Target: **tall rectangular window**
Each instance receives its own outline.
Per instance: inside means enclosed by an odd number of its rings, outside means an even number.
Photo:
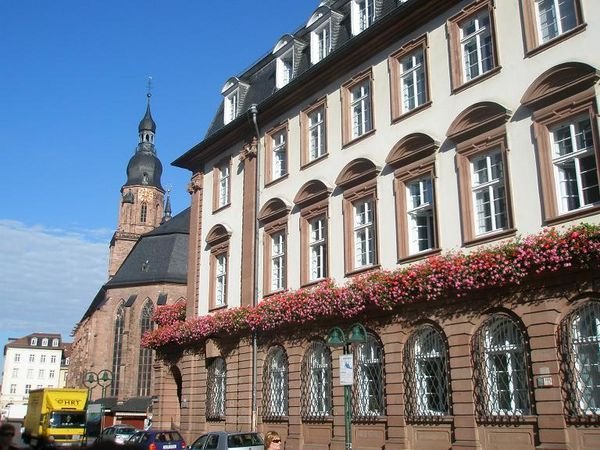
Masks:
[[[541,43],[545,43],[566,32],[574,28],[577,24],[577,18],[575,6],[575,0],[535,0],[535,7],[538,31]]]
[[[579,116],[554,126],[550,130],[552,149],[552,162],[554,166],[556,189],[560,214],[597,204],[600,200],[600,195],[596,156],[594,146],[591,122],[589,116]]]
[[[493,49],[492,37],[490,27],[490,18],[487,11],[483,11],[473,17],[470,17],[460,24],[461,49],[463,62],[463,72],[464,80],[468,81],[481,75],[491,70],[494,66]]]
[[[20,356],[22,356],[18,353],[15,353],[14,358],[14,362],[20,362]]]
[[[45,370],[43,369],[39,369],[38,374],[38,378],[41,379],[45,378]]]
[[[227,124],[236,118],[238,114],[239,100],[239,93],[237,89],[233,92],[225,97],[224,108],[224,124]]]
[[[375,16],[374,0],[353,0],[351,13],[352,17],[352,31],[353,35],[356,35],[363,31],[373,23]]]
[[[280,55],[277,59],[277,65],[276,82],[277,88],[281,88],[289,83],[293,79],[294,57],[293,48]]]
[[[315,64],[327,57],[331,50],[331,23],[328,19],[324,24],[315,29],[311,34],[311,63]]]
[[[40,363],[46,363],[46,355],[40,355]]]
[[[16,394],[17,386],[16,384],[11,384],[10,387],[9,393],[12,394]]]
[[[215,306],[217,307],[225,305],[227,303],[226,299],[227,265],[227,254],[220,254],[215,257],[216,262],[215,275]]]
[[[431,176],[427,176],[416,180],[411,181],[406,184],[407,202],[407,211],[409,231],[409,250],[410,254],[414,254],[435,248],[434,210],[433,197],[433,189]]]
[[[49,370],[49,377],[50,379],[54,379],[55,377],[55,370]]]
[[[34,354],[30,354],[29,357],[29,361],[30,363],[34,363],[35,361],[35,356]]]
[[[216,210],[221,208],[230,204],[231,198],[231,175],[230,160],[228,159],[215,166],[214,171],[213,169],[214,184],[213,184],[215,192],[213,200],[213,209]]]
[[[368,198],[359,200],[353,203],[354,219],[354,267],[355,269],[375,264],[375,230],[373,204],[373,198]]]
[[[427,100],[426,93],[426,85],[424,61],[424,53],[423,49],[419,49],[403,58],[400,62],[401,75],[402,109],[404,113],[412,110],[419,106],[423,105]]]
[[[56,355],[51,355],[51,357],[50,361],[52,364],[56,363],[57,359]]]
[[[352,138],[356,138],[361,136],[372,129],[371,119],[370,96],[370,83],[365,81],[353,87],[351,91],[351,106],[352,128]]]
[[[476,229],[477,234],[481,234],[506,228],[507,224],[507,217],[506,198],[504,182],[503,161],[503,157],[500,149],[476,156],[471,159],[472,176],[471,176]]]
[[[285,288],[285,254],[286,248],[285,235],[282,231],[271,235],[271,291],[274,292]]]
[[[13,368],[12,371],[12,378],[17,378],[18,376],[19,369],[17,368]]]
[[[310,281],[318,280],[327,277],[327,224],[325,216],[320,216],[313,219],[309,222],[310,234],[309,244],[310,250],[310,266],[309,271]]]
[[[281,125],[267,133],[267,149],[265,161],[266,169],[266,183],[269,183],[285,176],[288,172],[287,139],[287,125]]]
[[[310,161],[316,160],[325,154],[325,118],[324,120],[325,112],[324,107],[320,107],[308,114],[309,155]]]

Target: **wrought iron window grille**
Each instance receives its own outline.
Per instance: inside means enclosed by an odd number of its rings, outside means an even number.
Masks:
[[[263,415],[263,420],[278,420],[288,415],[288,359],[285,351],[281,346],[277,346],[270,349],[265,360],[263,371],[263,403],[262,407]]]
[[[354,381],[352,393],[352,403],[353,407],[352,416],[353,420],[358,421],[369,421],[385,415],[384,372],[384,359],[383,348],[379,341],[370,332],[365,343],[357,344],[354,348]]]
[[[515,321],[506,314],[495,314],[483,324],[474,336],[472,350],[475,392],[475,405],[479,421],[520,421],[523,416],[533,414],[531,368],[528,348],[523,331]]]
[[[301,368],[301,412],[303,420],[310,421],[316,421],[325,419],[331,415],[332,401],[332,363],[331,352],[324,342],[312,342],[303,358]]]
[[[206,387],[206,416],[207,420],[221,420],[225,418],[226,372],[226,364],[224,358],[218,357],[213,359],[209,362],[208,369]]]

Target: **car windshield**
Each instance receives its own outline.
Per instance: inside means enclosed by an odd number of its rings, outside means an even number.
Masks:
[[[118,429],[116,430],[116,434],[123,435],[133,435],[137,430],[132,428],[132,429],[125,428],[123,429]]]
[[[50,415],[49,422],[49,426],[56,428],[77,428],[84,427],[86,422],[86,417],[84,413],[72,413],[58,412],[54,412]]]
[[[237,448],[241,448],[251,446],[261,445],[263,444],[262,440],[258,434],[254,433],[245,433],[243,434],[237,434],[228,436],[228,448],[232,449]]]

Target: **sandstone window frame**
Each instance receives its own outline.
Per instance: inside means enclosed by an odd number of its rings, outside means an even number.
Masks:
[[[552,159],[552,145],[549,131],[556,125],[580,116],[589,116],[596,166],[596,177],[600,181],[600,136],[597,122],[598,108],[594,86],[600,77],[595,68],[583,63],[568,62],[553,67],[541,74],[526,91],[521,100],[521,104],[529,108],[532,112],[533,131],[538,162],[538,173],[541,190],[543,217],[545,224],[552,225],[597,213],[600,209],[600,204],[582,207],[565,212],[560,212],[556,176]]]
[[[342,205],[344,234],[344,264],[345,276],[347,277],[370,270],[374,270],[380,266],[379,259],[379,239],[378,226],[379,228],[377,201],[377,178],[380,170],[370,160],[363,158],[358,158],[345,165],[334,183],[343,191]],[[356,253],[355,248],[356,244],[355,235],[355,208],[358,203],[371,201],[373,222],[372,228],[373,234],[373,260],[371,264],[360,266],[355,265]]]
[[[286,178],[289,174],[289,122],[286,121],[272,128],[265,134],[266,138],[265,165],[265,187],[271,184]],[[280,158],[279,162],[281,167],[276,167],[278,160]],[[277,140],[282,137],[282,141]]]
[[[332,358],[331,351],[323,341],[313,341],[305,352],[301,364],[301,415],[303,420],[324,420],[331,416],[333,403],[332,402]]]
[[[327,134],[327,97],[322,97],[300,112],[300,122],[301,136],[300,140],[301,154],[301,169],[311,165],[323,159],[328,156]],[[314,158],[312,154],[313,149],[312,144],[313,141],[311,133],[316,128],[317,139],[321,145],[317,144],[317,147],[322,147],[321,151]],[[315,124],[311,124],[311,116],[316,113],[322,109],[322,122]]]
[[[225,419],[226,411],[227,366],[224,358],[219,356],[213,358],[207,359],[206,399],[206,405],[205,416],[208,421],[221,421]]]
[[[451,72],[451,89],[452,93],[456,93],[472,85],[483,81],[499,72],[501,68],[498,57],[496,30],[494,12],[494,0],[475,0],[457,14],[449,19],[447,23],[447,28],[449,43],[449,52]],[[465,73],[463,47],[461,33],[461,24],[463,24],[468,20],[481,14],[486,11],[489,19],[490,35],[492,48],[490,53],[493,63],[491,68],[470,79],[466,79]],[[477,46],[478,56],[481,47],[479,39],[477,39]],[[480,30],[479,28],[473,37],[477,37]]]
[[[223,209],[231,205],[231,199],[232,161],[230,157],[228,157],[220,161],[214,166],[212,171],[213,175],[213,200],[212,205],[214,213]]]
[[[303,287],[321,281],[329,276],[329,215],[328,211],[329,199],[332,189],[328,187],[322,182],[318,180],[310,180],[301,187],[295,197],[294,202],[300,211],[300,235],[301,243],[300,280]],[[322,245],[324,245],[322,266],[323,276],[314,278],[311,275],[312,271],[311,244],[311,223],[317,219],[322,218],[324,222],[324,235]]]
[[[266,202],[264,206],[260,210],[258,218],[263,228],[262,234],[263,240],[263,296],[268,296],[287,289],[288,263],[287,241],[288,231],[288,220],[291,207],[282,200],[278,198],[273,198]],[[282,262],[283,263],[282,286],[277,289],[272,289],[273,275],[273,238],[282,235],[283,239],[284,250]]]
[[[386,163],[394,169],[394,182],[396,225],[397,257],[398,263],[402,263],[432,255],[440,252],[438,223],[437,196],[436,154],[440,144],[427,135],[420,133],[412,133],[401,139],[393,148],[386,159]],[[432,193],[432,200],[431,204],[433,227],[432,235],[433,244],[431,248],[416,252],[411,251],[410,244],[412,238],[409,220],[408,187],[413,181],[421,179],[427,177],[431,179]]]
[[[149,396],[151,391],[152,383],[152,376],[154,357],[154,351],[150,348],[145,348],[140,345],[138,357],[137,395],[142,396]],[[153,323],[152,318],[154,311],[154,306],[151,300],[147,299],[142,308],[139,321],[140,325],[140,338],[153,329]]]
[[[406,43],[399,49],[389,56],[388,61],[391,96],[391,119],[392,123],[396,122],[410,115],[415,114],[431,105],[431,94],[429,79],[428,48],[428,36],[425,34]],[[423,86],[424,96],[424,101],[410,109],[406,109],[403,104],[403,91],[404,93],[402,60],[420,51],[423,56],[422,68],[424,80]],[[416,73],[416,68],[412,73]]]
[[[372,68],[369,68],[359,73],[343,84],[340,89],[342,106],[342,145],[343,147],[363,139],[371,135],[376,131],[375,126],[374,101],[373,98],[373,77]],[[354,129],[354,113],[353,107],[360,99],[360,103],[357,107],[364,119],[361,119],[361,127],[364,127],[360,133],[355,134]],[[363,86],[367,86],[368,98],[363,101],[360,98],[354,102],[352,93],[354,88]]]
[[[366,341],[353,346],[354,367],[354,383],[352,387],[352,416],[353,420],[366,421],[384,417],[386,413],[385,406],[385,358],[384,347],[378,336],[371,332],[367,332]]]
[[[540,34],[539,12],[536,6],[537,0],[520,0],[521,15],[523,23],[523,30],[525,42],[525,54],[528,58],[548,48],[558,44],[585,30],[587,25],[584,19],[582,6],[581,5],[581,0],[573,0],[573,13],[575,21],[575,25],[571,28],[560,32],[554,37],[544,42],[543,43]]]
[[[111,363],[113,375],[113,381],[111,385],[111,396],[118,396],[120,391],[121,371],[122,366],[123,348],[125,332],[125,312],[124,301],[121,301],[116,309],[114,318],[113,343],[113,354]]]
[[[228,289],[229,283],[228,281],[230,261],[230,238],[232,233],[228,228],[221,224],[217,224],[209,231],[205,240],[210,249],[209,276],[209,311],[211,311],[228,307]],[[222,258],[224,258],[226,271],[225,269],[224,279],[221,280],[222,276],[218,272],[219,265]],[[222,288],[222,298],[218,298],[218,290]]]
[[[264,421],[274,421],[281,420],[288,416],[289,398],[289,365],[288,356],[284,348],[278,344],[269,349],[265,358],[263,366],[262,378],[263,388],[263,400],[262,417]]]
[[[460,206],[462,238],[464,246],[475,245],[510,236],[515,234],[514,219],[510,180],[510,168],[508,162],[508,152],[506,124],[512,113],[501,105],[491,102],[481,102],[470,106],[458,115],[447,132],[447,137],[455,144]],[[506,227],[481,233],[476,232],[475,220],[476,216],[473,191],[472,161],[475,157],[498,150],[502,156],[504,193],[506,217]]]

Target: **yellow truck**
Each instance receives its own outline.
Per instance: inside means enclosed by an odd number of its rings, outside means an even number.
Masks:
[[[59,447],[80,447],[84,441],[86,420],[86,412],[88,393],[87,389],[51,388],[43,388],[30,391],[27,410],[24,422],[23,440],[34,449],[43,449]]]

